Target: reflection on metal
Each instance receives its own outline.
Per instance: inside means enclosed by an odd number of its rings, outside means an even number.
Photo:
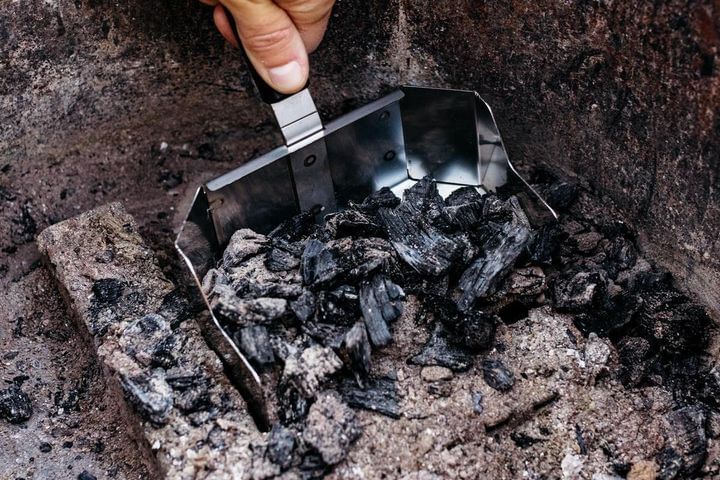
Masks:
[[[321,203],[327,211],[342,208],[352,201],[359,202],[369,194],[387,186],[398,195],[426,175],[432,175],[438,183],[439,192],[444,196],[463,186],[475,186],[481,193],[492,192],[514,179],[525,185],[535,200],[554,218],[556,214],[519,175],[511,164],[490,108],[475,92],[465,91],[407,87],[330,122],[323,129],[309,93],[305,90],[274,105],[273,109],[286,140],[286,144],[200,187],[193,205],[176,241],[176,247],[187,264],[198,286],[209,269],[214,266],[233,232],[240,228],[249,228],[265,233],[286,218]],[[231,378],[245,396],[260,427],[269,425],[270,414],[266,407],[259,376],[237,348],[211,312],[201,326],[206,339],[222,359]],[[209,309],[208,299],[202,295]]]

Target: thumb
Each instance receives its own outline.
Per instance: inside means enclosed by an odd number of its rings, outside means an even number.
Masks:
[[[287,94],[298,92],[307,82],[309,67],[307,52],[300,34],[288,14],[271,0],[220,0],[232,14],[242,43],[253,66],[266,83],[278,92]],[[232,27],[219,4],[214,13],[215,23],[225,37]]]

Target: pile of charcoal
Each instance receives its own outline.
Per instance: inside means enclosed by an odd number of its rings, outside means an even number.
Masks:
[[[328,214],[321,226],[315,222],[316,212],[306,212],[287,220],[266,236],[244,229],[234,233],[220,263],[204,278],[203,287],[215,314],[244,355],[261,374],[276,401],[278,422],[273,428],[267,444],[256,446],[254,468],[256,478],[268,478],[293,468],[305,478],[320,477],[345,457],[350,446],[362,433],[351,407],[371,410],[396,419],[402,415],[393,377],[372,374],[373,350],[392,347],[394,322],[403,314],[405,302],[412,296],[420,305],[414,322],[428,330],[429,339],[421,350],[406,360],[409,364],[446,367],[457,373],[471,369],[480,352],[492,347],[496,325],[523,319],[531,308],[548,304],[558,311],[573,314],[579,330],[610,337],[618,347],[624,369],[616,374],[630,387],[649,382],[675,382],[687,402],[716,402],[720,391],[720,378],[713,376],[701,356],[710,322],[704,311],[672,288],[670,277],[638,257],[633,234],[623,223],[604,216],[599,219],[577,202],[578,188],[544,174],[536,176],[537,188],[561,214],[561,221],[533,227],[518,195],[509,192],[481,196],[473,187],[460,188],[443,200],[433,182],[426,177],[404,193],[402,200],[385,188],[342,211]],[[498,361],[482,361],[485,382],[499,391],[511,390],[514,381],[508,369]],[[694,372],[692,389],[682,376]]]

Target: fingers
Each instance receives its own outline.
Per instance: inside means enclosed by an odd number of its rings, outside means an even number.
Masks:
[[[303,40],[308,52],[313,52],[317,47],[321,41],[327,28],[327,26],[335,0],[275,0],[276,4],[286,11],[297,28]]]
[[[220,0],[230,10],[235,20],[240,38],[250,60],[261,77],[279,93],[293,93],[301,89],[307,81],[309,67],[306,47],[298,30],[287,12],[271,0]],[[221,8],[216,7],[214,14],[215,23],[220,31],[227,40],[234,44],[234,40],[229,22]]]

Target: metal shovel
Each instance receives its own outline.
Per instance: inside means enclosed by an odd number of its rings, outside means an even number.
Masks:
[[[534,200],[554,219],[556,214],[519,175],[511,164],[490,108],[476,92],[431,88],[405,87],[325,124],[321,121],[308,88],[290,96],[282,96],[273,91],[254,73],[254,79],[263,99],[270,104],[285,140],[285,144],[201,186],[177,238],[175,245],[199,287],[207,271],[215,266],[232,234],[242,227],[265,233],[287,218],[320,205],[324,208],[323,214],[343,208],[351,201],[361,202],[368,194],[388,186],[397,196],[427,174],[433,176],[443,197],[462,186],[474,186],[481,192],[491,192],[513,180],[521,182]],[[212,311],[207,298],[200,290],[210,313],[204,316],[200,326],[207,341],[224,362],[227,374],[243,394],[259,427],[267,428],[273,416],[268,410],[259,375],[226,333]]]

